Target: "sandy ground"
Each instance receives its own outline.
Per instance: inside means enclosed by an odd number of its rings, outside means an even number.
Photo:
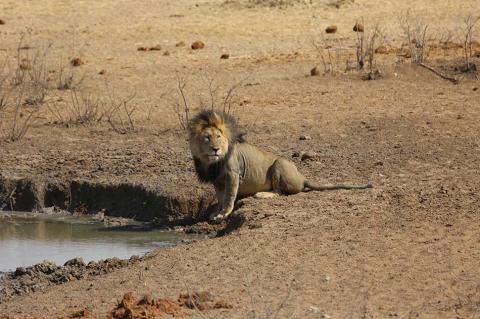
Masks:
[[[105,93],[105,80],[121,97],[136,92],[134,117],[137,131],[119,135],[104,121],[87,125],[56,125],[54,115],[42,105],[36,120],[23,140],[12,143],[0,142],[0,173],[6,177],[78,178],[107,183],[130,182],[161,186],[164,191],[188,194],[203,188],[196,182],[184,132],[180,128],[171,106],[178,100],[176,75],[187,79],[187,95],[195,112],[199,100],[208,101],[208,78],[221,85],[221,92],[243,79],[235,112],[250,142],[295,161],[308,177],[321,181],[362,183],[369,180],[376,186],[371,190],[312,193],[262,200],[248,199],[236,213],[248,216],[248,224],[226,236],[157,251],[153,258],[99,277],[67,283],[0,304],[0,316],[63,317],[86,307],[99,317],[111,310],[127,291],[172,298],[186,291],[206,290],[232,304],[233,308],[206,311],[209,318],[480,318],[480,176],[480,112],[478,82],[473,75],[452,74],[462,78],[457,86],[395,54],[378,56],[378,66],[385,77],[375,81],[363,81],[359,72],[344,73],[345,59],[354,59],[356,34],[350,30],[357,19],[382,26],[388,44],[399,48],[403,42],[398,18],[410,7],[425,19],[437,40],[450,31],[458,43],[463,19],[469,12],[479,12],[480,5],[473,1],[357,1],[336,8],[325,2],[281,8],[219,1],[77,1],[73,4],[63,1],[3,1],[0,6],[4,25],[0,25],[0,55],[13,56],[21,34],[28,27],[31,31],[24,41],[36,49],[52,41],[48,61],[80,57],[86,64],[74,69],[76,77],[86,76],[80,87],[99,96]],[[311,67],[323,68],[320,56],[327,51],[315,49],[314,41],[321,47],[333,45],[335,73],[309,77]],[[437,67],[456,65],[460,52],[454,50],[431,56],[430,62]],[[68,92],[52,90],[48,92],[48,102],[68,97]],[[318,155],[312,160],[302,161],[293,153],[311,150]],[[205,49],[192,51],[188,46],[195,40],[205,41]],[[162,51],[137,52],[137,47],[162,45]],[[330,24],[338,25],[338,33],[326,35],[323,29]],[[301,134],[311,135],[311,140],[298,140]],[[222,53],[230,53],[230,59],[220,60]],[[181,40],[186,46],[175,46]]]

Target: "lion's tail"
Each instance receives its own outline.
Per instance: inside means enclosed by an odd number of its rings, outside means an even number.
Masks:
[[[304,185],[304,191],[309,191],[313,190],[318,191],[335,190],[342,189],[362,189],[373,188],[373,186],[371,183],[358,185],[340,184],[331,184],[319,185],[305,180]]]

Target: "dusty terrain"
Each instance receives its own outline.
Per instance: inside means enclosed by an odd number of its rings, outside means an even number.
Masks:
[[[410,7],[423,17],[436,41],[451,32],[453,42],[461,43],[463,18],[480,9],[476,1],[376,1],[372,0],[338,1],[339,7],[322,1],[279,8],[239,1],[77,1],[73,4],[58,0],[32,1],[4,0],[0,5],[0,54],[13,61],[22,32],[29,30],[22,43],[32,52],[53,42],[48,52],[49,69],[61,60],[77,79],[84,78],[77,90],[103,98],[114,90],[120,99],[133,94],[135,131],[119,134],[103,119],[95,123],[77,124],[59,120],[52,107],[68,114],[69,90],[49,89],[44,104],[22,107],[22,113],[38,108],[27,134],[16,142],[0,141],[0,180],[31,180],[40,185],[64,185],[76,180],[101,185],[140,185],[142,197],[152,193],[181,201],[149,207],[148,219],[157,217],[166,224],[190,224],[199,216],[212,189],[197,184],[185,136],[173,108],[178,99],[178,77],[187,79],[186,91],[193,112],[198,109],[200,100],[209,104],[209,80],[220,86],[218,98],[241,79],[234,110],[250,142],[295,161],[307,176],[318,181],[373,182],[373,190],[357,191],[314,192],[265,200],[246,199],[234,214],[246,222],[225,236],[156,251],[152,257],[103,275],[66,283],[0,303],[0,317],[65,317],[87,308],[90,315],[103,317],[112,311],[125,293],[150,294],[158,298],[173,298],[189,291],[208,291],[233,307],[188,313],[193,317],[228,318],[480,318],[480,89],[475,74],[454,73],[461,60],[461,48],[434,49],[427,62],[461,81],[457,86],[418,66],[397,52],[378,56],[377,65],[384,78],[365,82],[360,71],[343,72],[347,61],[355,63],[355,21],[362,20],[382,26],[386,44],[399,49],[404,41],[398,17]],[[310,70],[317,65],[321,71],[329,51],[333,57],[334,72],[310,77]],[[0,186],[4,206],[15,205],[6,186]],[[199,39],[206,44],[204,49],[192,50],[189,45]],[[337,33],[326,35],[323,29],[332,24],[338,25]],[[182,208],[171,216],[154,208]],[[121,200],[114,187],[101,194]],[[68,68],[70,58],[80,58],[84,64]],[[315,152],[310,159],[293,156],[303,152]],[[159,46],[161,50],[137,51],[139,47]],[[102,207],[76,205],[83,209],[97,211]],[[139,211],[123,212],[119,215],[138,216]],[[0,118],[8,126],[11,112]],[[108,212],[117,206],[109,201]],[[188,218],[178,218],[180,213],[190,214]],[[308,135],[312,139],[300,140],[301,135]],[[219,59],[226,52],[230,59]]]

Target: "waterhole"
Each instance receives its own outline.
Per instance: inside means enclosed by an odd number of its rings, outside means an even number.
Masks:
[[[18,267],[25,267],[48,260],[60,265],[75,257],[82,257],[85,262],[102,260],[107,258],[116,257],[123,259],[136,255],[141,255],[155,248],[173,246],[181,239],[187,236],[183,233],[154,229],[141,224],[131,224],[119,226],[107,226],[102,222],[89,219],[69,216],[34,216],[18,213],[6,213],[0,212],[0,272],[11,271]]]

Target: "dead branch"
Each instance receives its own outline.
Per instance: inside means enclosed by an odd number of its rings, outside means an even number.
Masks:
[[[449,81],[453,83],[454,84],[458,84],[459,82],[459,80],[455,78],[451,77],[449,77],[443,74],[436,70],[432,67],[423,63],[418,63],[418,65],[425,68],[429,70],[441,78]]]

